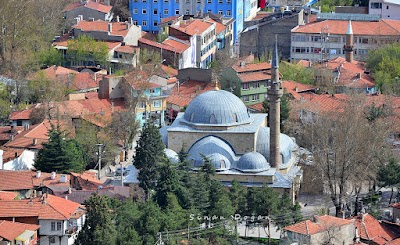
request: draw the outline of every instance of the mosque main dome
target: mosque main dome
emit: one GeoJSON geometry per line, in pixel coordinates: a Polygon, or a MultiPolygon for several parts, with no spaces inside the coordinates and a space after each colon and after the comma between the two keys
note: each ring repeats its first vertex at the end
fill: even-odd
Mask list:
{"type": "Polygon", "coordinates": [[[185,112],[184,117],[185,121],[191,124],[225,125],[239,125],[252,122],[249,112],[243,102],[236,96],[228,91],[220,90],[214,90],[212,91],[208,91],[199,95],[190,103],[185,112]]]}

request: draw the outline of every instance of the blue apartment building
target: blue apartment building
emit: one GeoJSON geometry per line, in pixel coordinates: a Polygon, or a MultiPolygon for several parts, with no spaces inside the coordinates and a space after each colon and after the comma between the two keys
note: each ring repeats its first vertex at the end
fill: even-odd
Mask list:
{"type": "MultiPolygon", "coordinates": [[[[206,13],[220,14],[226,17],[232,17],[235,19],[234,28],[234,40],[237,41],[239,35],[242,31],[245,17],[244,13],[245,11],[244,0],[130,0],[130,4],[129,6],[133,22],[136,25],[141,25],[143,31],[157,33],[159,29],[158,25],[161,19],[163,18],[181,15],[193,15],[199,13],[199,12],[206,13]]],[[[248,7],[246,10],[251,8],[248,7]]]]}

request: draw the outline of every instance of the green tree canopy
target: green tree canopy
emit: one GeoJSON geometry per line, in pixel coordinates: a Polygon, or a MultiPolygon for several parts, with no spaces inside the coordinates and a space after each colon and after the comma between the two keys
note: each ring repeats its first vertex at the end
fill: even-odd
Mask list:
{"type": "Polygon", "coordinates": [[[91,37],[86,35],[82,35],[75,39],[68,40],[68,48],[67,53],[69,61],[77,65],[82,65],[86,63],[90,63],[95,65],[99,64],[105,66],[107,62],[108,54],[108,48],[106,43],[97,41],[91,37]]]}
{"type": "Polygon", "coordinates": [[[82,172],[85,168],[83,157],[83,153],[78,142],[73,139],[66,139],[65,131],[61,130],[60,126],[59,124],[55,125],[51,124],[51,128],[48,133],[49,137],[49,141],[43,144],[43,148],[38,151],[37,157],[35,160],[34,167],[39,170],[46,172],[59,172],[63,173],[76,172],[82,172]]]}
{"type": "Polygon", "coordinates": [[[306,68],[298,64],[293,64],[286,62],[281,62],[279,67],[279,71],[282,75],[282,79],[286,80],[290,80],[305,84],[313,84],[314,82],[314,73],[312,69],[306,68]]]}
{"type": "Polygon", "coordinates": [[[384,187],[391,187],[392,191],[389,203],[391,202],[393,195],[393,189],[394,187],[399,185],[400,183],[400,164],[394,159],[390,159],[388,164],[381,166],[379,169],[377,178],[379,186],[384,187]]]}

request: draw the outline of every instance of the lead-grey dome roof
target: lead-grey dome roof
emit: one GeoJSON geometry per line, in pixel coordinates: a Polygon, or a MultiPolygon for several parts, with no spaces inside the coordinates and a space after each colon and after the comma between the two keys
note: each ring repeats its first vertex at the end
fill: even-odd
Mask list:
{"type": "Polygon", "coordinates": [[[246,107],[242,101],[236,96],[228,91],[220,90],[214,90],[212,91],[208,91],[199,95],[194,99],[192,101],[187,108],[184,115],[184,119],[188,122],[194,124],[226,125],[238,125],[251,122],[250,115],[246,107]]]}
{"type": "Polygon", "coordinates": [[[235,168],[243,172],[261,172],[270,169],[270,166],[264,156],[257,152],[251,152],[244,154],[239,160],[235,168]]]}
{"type": "Polygon", "coordinates": [[[227,157],[219,153],[213,153],[208,155],[207,154],[206,158],[215,169],[215,170],[220,171],[227,170],[231,168],[231,164],[227,157]]]}
{"type": "Polygon", "coordinates": [[[201,167],[204,163],[204,157],[214,154],[218,153],[227,158],[229,162],[229,164],[235,162],[235,153],[231,146],[227,142],[220,138],[213,136],[207,136],[197,141],[197,142],[192,145],[188,152],[188,159],[192,164],[192,166],[196,168],[201,167]]]}
{"type": "Polygon", "coordinates": [[[170,162],[174,164],[179,163],[179,155],[174,151],[170,149],[166,148],[165,147],[164,152],[166,156],[170,161],[170,162]]]}

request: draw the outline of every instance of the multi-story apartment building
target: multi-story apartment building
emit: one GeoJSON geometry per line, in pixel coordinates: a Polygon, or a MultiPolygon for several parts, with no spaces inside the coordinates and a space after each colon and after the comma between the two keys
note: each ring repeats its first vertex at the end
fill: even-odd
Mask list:
{"type": "Polygon", "coordinates": [[[141,25],[144,31],[157,32],[159,31],[159,24],[162,18],[170,17],[180,15],[196,15],[208,13],[218,14],[227,17],[232,17],[235,19],[234,26],[234,37],[235,43],[238,39],[239,35],[243,29],[244,21],[253,17],[254,17],[258,9],[257,0],[170,0],[172,1],[164,0],[130,0],[130,11],[134,24],[141,25]]]}
{"type": "MultiPolygon", "coordinates": [[[[292,61],[301,60],[310,60],[314,61],[329,60],[339,56],[344,57],[345,53],[344,47],[346,39],[346,35],[348,24],[348,20],[325,20],[310,23],[302,26],[297,26],[291,30],[291,48],[290,53],[292,61]]],[[[393,20],[381,19],[377,21],[352,21],[352,27],[354,43],[354,60],[365,60],[369,51],[380,47],[385,44],[399,42],[400,40],[400,20],[393,20]]]]}
{"type": "Polygon", "coordinates": [[[395,19],[400,20],[400,1],[396,0],[370,0],[369,2],[368,13],[371,14],[377,14],[381,16],[381,18],[390,19],[395,19]]]}

